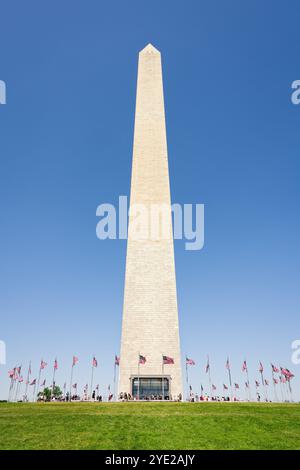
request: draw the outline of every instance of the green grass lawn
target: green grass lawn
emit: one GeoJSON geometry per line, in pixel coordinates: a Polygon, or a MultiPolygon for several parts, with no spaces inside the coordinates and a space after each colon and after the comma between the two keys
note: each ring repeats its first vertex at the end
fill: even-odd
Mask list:
{"type": "Polygon", "coordinates": [[[177,449],[300,449],[300,405],[292,404],[203,403],[77,403],[68,404],[60,403],[12,404],[0,403],[0,449],[104,449],[108,450],[177,449]]]}

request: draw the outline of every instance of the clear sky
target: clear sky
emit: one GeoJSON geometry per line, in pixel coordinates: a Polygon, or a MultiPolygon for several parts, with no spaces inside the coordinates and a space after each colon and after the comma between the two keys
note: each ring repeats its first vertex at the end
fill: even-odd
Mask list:
{"type": "MultiPolygon", "coordinates": [[[[184,251],[184,242],[176,240],[175,249],[182,350],[197,362],[190,375],[194,389],[198,391],[201,383],[207,388],[205,369],[206,355],[210,353],[212,376],[220,394],[222,382],[228,383],[225,366],[227,354],[231,359],[233,380],[242,384],[241,364],[247,357],[251,381],[259,379],[258,360],[263,362],[270,380],[270,361],[295,371],[294,393],[300,400],[300,367],[291,363],[291,342],[300,338],[300,294],[299,149],[300,107],[291,103],[291,83],[300,78],[299,1],[254,0],[158,1],[58,1],[44,2],[28,0],[24,2],[2,2],[0,8],[0,77],[7,85],[7,104],[0,107],[0,204],[1,218],[0,309],[1,321],[0,338],[7,344],[7,366],[0,365],[0,398],[7,398],[8,385],[7,370],[17,364],[26,368],[31,358],[34,379],[41,357],[52,365],[56,355],[59,363],[57,383],[69,382],[72,354],[79,356],[73,378],[81,387],[90,380],[91,355],[95,354],[100,364],[94,376],[104,395],[112,382],[114,354],[119,352],[125,263],[126,241],[101,241],[96,238],[96,207],[103,202],[117,203],[119,195],[129,195],[138,51],[150,42],[162,52],[172,198],[173,203],[205,203],[205,245],[202,251],[184,251]]],[[[52,371],[47,367],[44,376],[50,383],[52,371]]]]}

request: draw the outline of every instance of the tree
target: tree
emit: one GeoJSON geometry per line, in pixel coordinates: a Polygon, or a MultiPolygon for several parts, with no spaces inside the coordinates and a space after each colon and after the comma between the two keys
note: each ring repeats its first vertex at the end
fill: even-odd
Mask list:
{"type": "Polygon", "coordinates": [[[50,401],[53,396],[57,399],[62,397],[62,392],[60,388],[60,387],[55,385],[52,393],[52,388],[47,387],[42,391],[38,393],[38,397],[41,399],[43,399],[46,401],[50,401]]]}

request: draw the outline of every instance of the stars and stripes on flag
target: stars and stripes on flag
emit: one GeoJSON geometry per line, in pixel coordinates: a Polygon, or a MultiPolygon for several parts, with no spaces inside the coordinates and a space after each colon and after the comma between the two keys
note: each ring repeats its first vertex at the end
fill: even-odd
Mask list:
{"type": "Polygon", "coordinates": [[[230,369],[230,365],[229,358],[228,356],[225,366],[228,371],[230,369]]]}
{"type": "Polygon", "coordinates": [[[146,362],[146,357],[142,355],[139,355],[139,364],[140,364],[144,365],[146,362]]]}
{"type": "Polygon", "coordinates": [[[260,386],[260,382],[256,380],[255,379],[255,383],[256,387],[259,387],[260,386]]]}
{"type": "Polygon", "coordinates": [[[266,386],[269,386],[269,382],[266,378],[265,381],[264,381],[266,386]]]}
{"type": "Polygon", "coordinates": [[[168,356],[163,355],[163,364],[174,364],[174,359],[168,356]]]}
{"type": "Polygon", "coordinates": [[[58,368],[58,363],[57,359],[55,359],[54,364],[54,369],[57,370],[58,368]]]}
{"type": "Polygon", "coordinates": [[[44,368],[48,365],[47,364],[44,360],[41,360],[40,367],[41,370],[46,369],[44,368]]]}
{"type": "Polygon", "coordinates": [[[35,385],[36,383],[36,379],[32,380],[32,382],[28,385],[35,385]]]}
{"type": "Polygon", "coordinates": [[[186,357],[186,364],[189,365],[195,365],[195,361],[193,359],[186,357]]]}
{"type": "Polygon", "coordinates": [[[116,354],[115,357],[115,365],[119,366],[120,364],[120,356],[119,358],[116,354]]]}
{"type": "Polygon", "coordinates": [[[95,367],[99,366],[98,365],[97,358],[96,360],[95,356],[93,356],[92,366],[95,367]]]}
{"type": "Polygon", "coordinates": [[[189,388],[191,392],[192,390],[192,385],[189,385],[189,388]]]}
{"type": "Polygon", "coordinates": [[[274,373],[278,373],[279,371],[279,367],[278,369],[275,365],[271,364],[272,370],[274,373]]]}
{"type": "Polygon", "coordinates": [[[247,363],[245,359],[242,366],[242,372],[247,371],[247,363]]]}
{"type": "Polygon", "coordinates": [[[261,374],[264,370],[264,368],[262,363],[260,360],[259,365],[259,371],[261,374]]]}
{"type": "Polygon", "coordinates": [[[72,366],[75,366],[79,359],[77,356],[73,356],[73,359],[72,366]]]}
{"type": "Polygon", "coordinates": [[[223,383],[223,388],[224,390],[228,390],[228,386],[224,384],[223,383]]]}
{"type": "Polygon", "coordinates": [[[235,389],[239,389],[239,384],[238,383],[234,383],[235,389]]]}
{"type": "Polygon", "coordinates": [[[217,388],[213,383],[212,385],[212,390],[214,390],[214,392],[217,388]]]}
{"type": "Polygon", "coordinates": [[[203,393],[204,389],[201,383],[201,393],[203,393]]]}
{"type": "Polygon", "coordinates": [[[280,367],[281,373],[288,379],[293,378],[294,376],[294,374],[290,372],[290,370],[289,369],[280,367]]]}
{"type": "Polygon", "coordinates": [[[77,383],[76,383],[71,386],[75,389],[77,389],[77,383]]]}
{"type": "Polygon", "coordinates": [[[20,384],[21,383],[23,382],[23,377],[21,376],[20,375],[18,380],[20,384]]]}
{"type": "Polygon", "coordinates": [[[207,358],[207,362],[205,371],[207,374],[210,368],[209,358],[207,358]]]}
{"type": "Polygon", "coordinates": [[[98,391],[99,389],[99,384],[97,384],[98,385],[94,388],[98,391]]]}
{"type": "Polygon", "coordinates": [[[286,379],[286,378],[283,376],[280,377],[280,382],[284,384],[284,382],[285,384],[287,380],[286,379]]]}
{"type": "Polygon", "coordinates": [[[14,378],[15,374],[15,369],[10,370],[8,372],[9,378],[14,378]]]}
{"type": "Polygon", "coordinates": [[[41,384],[41,385],[39,386],[44,387],[46,383],[46,379],[44,379],[44,380],[41,384]]]}
{"type": "Polygon", "coordinates": [[[278,384],[279,383],[278,380],[279,379],[273,378],[273,380],[274,384],[278,384]]]}
{"type": "Polygon", "coordinates": [[[249,388],[249,383],[247,380],[245,383],[245,387],[248,388],[249,388]]]}

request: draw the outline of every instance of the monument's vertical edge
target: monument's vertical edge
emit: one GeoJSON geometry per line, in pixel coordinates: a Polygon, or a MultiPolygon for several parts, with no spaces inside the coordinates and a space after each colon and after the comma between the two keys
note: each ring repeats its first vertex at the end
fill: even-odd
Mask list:
{"type": "MultiPolygon", "coordinates": [[[[160,376],[162,372],[162,354],[174,358],[174,365],[166,365],[164,369],[166,375],[171,376],[171,393],[173,397],[182,394],[182,385],[180,351],[177,300],[173,240],[172,235],[168,239],[164,238],[137,240],[131,236],[132,218],[129,216],[129,231],[127,249],[120,363],[119,392],[130,392],[130,377],[137,374],[138,353],[147,357],[147,363],[141,367],[141,374],[149,376],[160,376]]],[[[143,204],[150,209],[150,204],[164,204],[171,215],[168,162],[164,105],[161,60],[160,53],[151,44],[139,53],[133,156],[131,184],[130,207],[136,204],[143,204]]]]}

